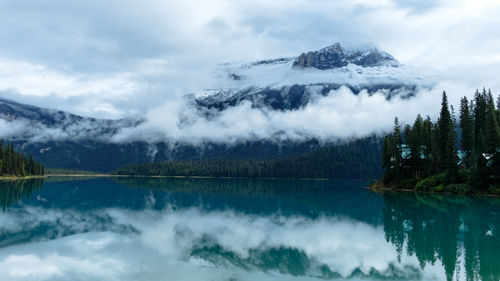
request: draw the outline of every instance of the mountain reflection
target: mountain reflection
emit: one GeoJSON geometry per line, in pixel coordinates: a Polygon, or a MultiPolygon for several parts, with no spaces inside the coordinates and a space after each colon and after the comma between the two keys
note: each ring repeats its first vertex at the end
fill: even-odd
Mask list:
{"type": "MultiPolygon", "coordinates": [[[[313,181],[278,180],[118,178],[64,181],[42,180],[0,181],[0,202],[4,211],[0,216],[0,259],[0,272],[9,266],[7,253],[13,254],[18,245],[38,245],[39,253],[33,250],[36,257],[45,257],[45,243],[53,242],[54,250],[65,244],[66,252],[52,252],[58,255],[68,254],[67,258],[88,258],[73,256],[83,253],[77,246],[81,243],[93,244],[96,236],[103,241],[116,241],[109,249],[103,246],[101,253],[118,264],[122,262],[137,262],[139,252],[154,256],[149,263],[174,257],[182,257],[179,263],[194,266],[187,271],[200,270],[198,263],[209,264],[214,268],[236,268],[251,275],[259,271],[271,280],[274,273],[311,278],[332,279],[353,278],[395,280],[500,280],[499,198],[443,196],[396,192],[375,193],[363,188],[364,182],[346,181],[313,181]],[[128,249],[127,261],[114,260],[115,247],[128,249]]],[[[162,264],[152,271],[160,273],[166,269],[162,264]]],[[[174,263],[170,270],[177,268],[180,264],[174,263]]]]}
{"type": "Polygon", "coordinates": [[[317,181],[303,180],[282,180],[274,179],[270,180],[248,179],[206,179],[202,178],[190,179],[160,178],[114,178],[115,183],[141,190],[160,190],[169,193],[169,202],[175,202],[176,206],[185,207],[191,207],[195,204],[200,204],[202,208],[209,210],[217,210],[232,209],[240,212],[267,215],[278,212],[282,215],[296,215],[314,217],[322,215],[335,216],[341,216],[376,225],[381,223],[380,219],[382,202],[379,197],[363,188],[368,185],[363,181],[335,180],[321,180],[317,181]]]}
{"type": "Polygon", "coordinates": [[[383,211],[383,221],[386,240],[396,246],[398,254],[402,255],[405,249],[408,255],[415,255],[418,259],[422,270],[426,265],[434,264],[439,260],[444,268],[447,280],[462,280],[461,275],[465,275],[465,280],[500,280],[500,241],[498,232],[500,225],[500,201],[496,198],[463,198],[452,196],[417,195],[412,193],[383,193],[383,197],[385,205],[383,211]]]}

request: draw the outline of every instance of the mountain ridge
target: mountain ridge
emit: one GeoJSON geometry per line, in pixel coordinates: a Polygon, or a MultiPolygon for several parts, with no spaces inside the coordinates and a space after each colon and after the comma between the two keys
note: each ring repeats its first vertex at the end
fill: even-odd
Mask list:
{"type": "Polygon", "coordinates": [[[307,68],[312,67],[323,70],[328,69],[344,67],[349,64],[353,64],[365,67],[384,66],[384,65],[397,67],[401,64],[391,55],[376,48],[370,48],[348,49],[344,48],[339,42],[316,51],[310,51],[306,53],[302,53],[293,63],[293,67],[307,68]]]}

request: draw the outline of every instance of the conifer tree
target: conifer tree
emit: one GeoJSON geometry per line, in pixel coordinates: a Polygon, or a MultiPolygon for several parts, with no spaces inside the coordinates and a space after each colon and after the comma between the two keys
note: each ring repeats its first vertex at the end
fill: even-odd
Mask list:
{"type": "Polygon", "coordinates": [[[497,115],[492,101],[488,103],[487,115],[485,120],[484,129],[484,152],[490,154],[495,153],[497,148],[500,148],[500,134],[499,125],[497,119],[497,115]]]}
{"type": "Polygon", "coordinates": [[[468,102],[467,97],[462,97],[460,105],[460,117],[461,139],[461,149],[466,155],[468,161],[466,162],[467,166],[470,166],[471,154],[473,146],[474,137],[473,126],[473,122],[472,117],[470,113],[470,107],[468,102]]]}
{"type": "Polygon", "coordinates": [[[384,167],[387,171],[384,175],[384,183],[388,178],[390,183],[396,186],[419,183],[421,188],[428,185],[427,179],[419,181],[421,177],[437,176],[430,181],[437,185],[443,184],[446,186],[453,183],[466,184],[482,193],[487,187],[500,185],[500,117],[500,96],[498,99],[496,107],[492,92],[483,88],[482,92],[476,91],[473,100],[469,101],[465,96],[460,100],[459,123],[456,119],[453,106],[448,104],[446,92],[442,94],[441,108],[439,117],[436,123],[432,122],[428,116],[424,121],[419,114],[412,126],[406,125],[404,129],[404,143],[401,137],[400,126],[396,116],[393,131],[390,136],[384,143],[384,167]],[[458,148],[457,140],[461,141],[459,146],[467,157],[463,163],[465,168],[459,173],[457,148],[458,148]],[[460,128],[462,138],[457,138],[457,132],[460,128]],[[440,177],[438,173],[444,173],[446,177],[440,177]],[[388,147],[391,147],[390,158],[388,152],[388,147]],[[402,145],[406,149],[402,155],[402,145]],[[410,154],[408,158],[406,148],[410,154]]]}
{"type": "Polygon", "coordinates": [[[38,175],[42,175],[44,171],[43,166],[35,162],[31,154],[29,158],[20,153],[14,150],[14,146],[11,144],[3,144],[3,141],[0,141],[0,176],[15,176],[38,175]]]}
{"type": "Polygon", "coordinates": [[[409,163],[412,170],[413,175],[417,178],[419,178],[421,174],[421,159],[424,153],[423,151],[424,141],[423,128],[424,122],[420,114],[418,114],[412,127],[408,134],[406,142],[410,152],[410,156],[409,163]]]}
{"type": "Polygon", "coordinates": [[[391,136],[392,153],[393,163],[393,171],[394,177],[396,181],[400,179],[402,175],[402,144],[401,131],[398,118],[396,116],[394,120],[394,125],[393,132],[391,136]]]}
{"type": "Polygon", "coordinates": [[[485,97],[486,95],[486,91],[484,88],[482,93],[476,90],[474,101],[474,117],[473,115],[474,123],[474,149],[476,152],[476,154],[480,154],[484,152],[484,127],[486,118],[486,114],[487,106],[485,97]]]}
{"type": "Polygon", "coordinates": [[[456,167],[456,159],[455,146],[454,127],[453,120],[448,107],[448,102],[446,92],[443,92],[442,97],[441,109],[440,116],[438,122],[438,136],[439,166],[439,170],[448,172],[455,173],[456,167]]]}
{"type": "Polygon", "coordinates": [[[424,165],[424,172],[427,176],[431,174],[433,169],[432,165],[433,161],[433,143],[432,139],[433,129],[433,125],[431,120],[429,116],[427,116],[423,123],[422,128],[422,141],[424,160],[423,167],[424,165]]]}

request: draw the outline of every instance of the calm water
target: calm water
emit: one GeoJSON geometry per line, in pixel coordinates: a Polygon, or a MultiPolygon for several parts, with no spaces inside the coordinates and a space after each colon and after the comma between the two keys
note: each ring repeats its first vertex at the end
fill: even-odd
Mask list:
{"type": "Polygon", "coordinates": [[[0,214],[0,280],[298,280],[500,280],[500,200],[496,198],[469,198],[391,193],[376,194],[363,188],[364,182],[333,181],[228,180],[198,179],[103,179],[60,181],[50,179],[19,182],[0,182],[0,203],[3,210],[0,214]]]}

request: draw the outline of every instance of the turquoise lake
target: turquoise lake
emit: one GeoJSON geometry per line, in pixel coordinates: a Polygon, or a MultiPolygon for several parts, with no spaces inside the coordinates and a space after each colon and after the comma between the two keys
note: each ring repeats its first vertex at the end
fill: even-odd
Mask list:
{"type": "Polygon", "coordinates": [[[67,180],[49,178],[44,180],[0,181],[0,280],[301,280],[500,280],[500,197],[467,197],[391,192],[375,193],[365,188],[368,183],[360,181],[318,181],[274,180],[111,178],[67,180]]]}

